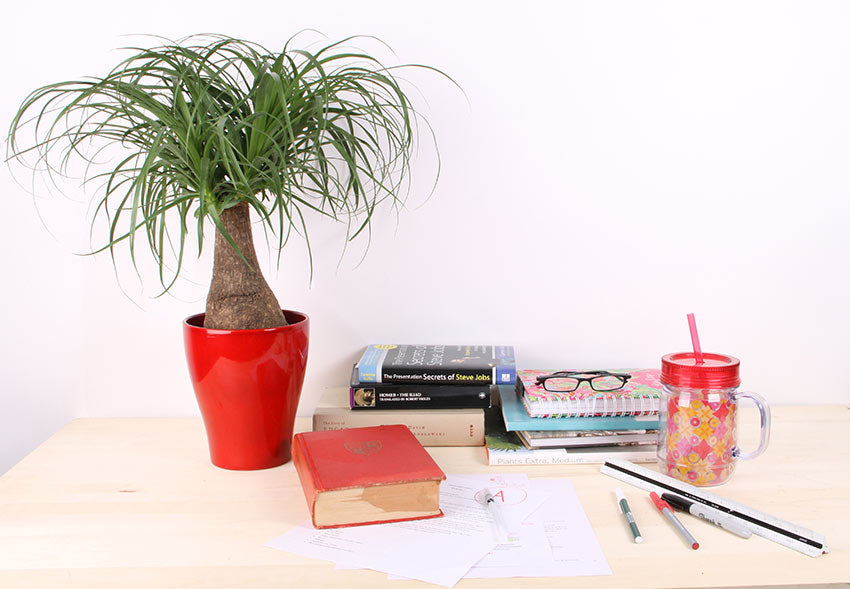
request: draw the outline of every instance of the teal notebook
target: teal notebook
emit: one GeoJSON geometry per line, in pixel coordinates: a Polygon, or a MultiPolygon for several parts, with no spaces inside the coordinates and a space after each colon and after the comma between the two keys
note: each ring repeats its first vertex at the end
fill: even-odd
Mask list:
{"type": "Polygon", "coordinates": [[[658,415],[631,417],[575,417],[553,418],[538,418],[530,417],[515,391],[515,386],[498,386],[501,399],[502,411],[507,431],[558,431],[656,429],[659,421],[658,415]]]}

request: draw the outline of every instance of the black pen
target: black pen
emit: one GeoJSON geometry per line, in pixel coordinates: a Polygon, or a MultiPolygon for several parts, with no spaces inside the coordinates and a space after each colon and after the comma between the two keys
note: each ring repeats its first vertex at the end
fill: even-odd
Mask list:
{"type": "Polygon", "coordinates": [[[748,538],[752,536],[752,531],[721,512],[705,505],[701,505],[693,502],[680,496],[669,493],[662,493],[661,497],[672,506],[680,510],[705,520],[719,527],[737,535],[743,538],[748,538]]]}

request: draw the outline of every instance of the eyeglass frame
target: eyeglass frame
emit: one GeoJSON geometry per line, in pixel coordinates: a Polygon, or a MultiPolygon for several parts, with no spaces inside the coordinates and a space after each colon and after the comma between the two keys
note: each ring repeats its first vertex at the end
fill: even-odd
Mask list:
{"type": "Polygon", "coordinates": [[[583,382],[587,382],[594,392],[612,392],[622,389],[627,383],[631,379],[632,375],[627,373],[617,373],[604,370],[573,371],[565,370],[552,373],[548,375],[538,376],[535,384],[542,385],[547,392],[572,392],[578,389],[583,382]],[[567,390],[551,390],[546,387],[546,381],[554,378],[572,378],[578,381],[574,389],[567,390]],[[593,385],[593,380],[601,376],[612,376],[620,379],[621,383],[619,387],[611,389],[597,390],[593,385]],[[589,378],[580,378],[575,375],[594,375],[589,378]]]}

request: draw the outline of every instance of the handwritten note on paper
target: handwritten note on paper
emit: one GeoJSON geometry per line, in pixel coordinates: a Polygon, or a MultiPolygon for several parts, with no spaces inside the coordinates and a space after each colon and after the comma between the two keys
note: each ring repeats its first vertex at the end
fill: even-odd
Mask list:
{"type": "Polygon", "coordinates": [[[524,521],[514,545],[508,550],[502,544],[473,567],[465,577],[472,578],[575,576],[608,575],[612,574],[596,537],[571,483],[565,479],[529,479],[528,489],[550,495],[543,505],[524,521]]]}
{"type": "Polygon", "coordinates": [[[338,568],[368,568],[388,573],[391,578],[417,579],[450,587],[463,577],[484,578],[610,575],[611,571],[571,483],[565,479],[529,479],[524,475],[449,475],[441,488],[441,507],[446,515],[440,518],[316,531],[308,522],[270,542],[269,546],[305,556],[334,561],[338,568]],[[511,531],[508,542],[497,543],[492,517],[480,501],[481,490],[487,488],[505,499],[504,514],[511,531]]]}
{"type": "MultiPolygon", "coordinates": [[[[523,522],[550,497],[548,492],[529,488],[527,474],[493,474],[491,475],[449,475],[454,482],[464,481],[469,489],[478,489],[475,493],[476,501],[482,504],[485,490],[490,492],[501,505],[502,515],[509,532],[507,541],[493,547],[478,564],[490,562],[494,566],[503,567],[521,563],[526,564],[529,557],[542,558],[547,564],[551,559],[550,548],[541,526],[536,526],[535,531],[539,533],[531,538],[523,529],[527,525],[523,522]]],[[[495,537],[501,537],[491,513],[490,519],[490,527],[495,537]]],[[[403,579],[408,577],[390,575],[389,579],[403,579]]]]}
{"type": "Polygon", "coordinates": [[[475,499],[476,493],[480,488],[480,479],[449,476],[441,487],[440,505],[445,517],[415,521],[322,530],[315,530],[307,523],[268,543],[269,546],[302,555],[334,561],[348,568],[354,566],[371,569],[451,587],[497,543],[491,527],[491,518],[485,507],[475,499]]]}
{"type": "Polygon", "coordinates": [[[336,563],[341,568],[361,568],[354,563],[354,558],[363,551],[371,549],[367,544],[346,534],[344,528],[317,530],[308,521],[301,524],[287,533],[267,543],[266,546],[294,553],[302,556],[332,561],[336,563]]]}

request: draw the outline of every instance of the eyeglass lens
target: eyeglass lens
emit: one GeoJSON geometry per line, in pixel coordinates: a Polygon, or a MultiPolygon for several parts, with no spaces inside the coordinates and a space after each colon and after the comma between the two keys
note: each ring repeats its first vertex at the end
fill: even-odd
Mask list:
{"type": "MultiPolygon", "coordinates": [[[[544,381],[544,389],[555,392],[569,392],[577,389],[583,379],[572,377],[554,377],[548,378],[544,381]]],[[[592,389],[599,392],[612,391],[621,388],[624,384],[624,380],[617,376],[599,375],[591,378],[589,383],[592,389]]],[[[587,378],[583,380],[587,383],[587,378]]]]}

